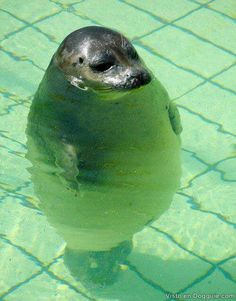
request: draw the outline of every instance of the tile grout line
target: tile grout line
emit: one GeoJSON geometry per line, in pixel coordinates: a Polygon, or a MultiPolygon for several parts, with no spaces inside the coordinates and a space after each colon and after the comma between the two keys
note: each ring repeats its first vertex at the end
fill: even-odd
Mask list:
{"type": "Polygon", "coordinates": [[[186,292],[189,289],[193,287],[197,284],[203,281],[209,277],[216,269],[217,268],[213,267],[211,268],[202,276],[196,279],[189,285],[183,289],[178,291],[178,295],[179,294],[186,292]]]}
{"type": "MultiPolygon", "coordinates": [[[[43,32],[42,32],[42,33],[46,34],[43,32]]],[[[58,278],[59,280],[61,279],[59,278],[58,278]]],[[[196,114],[198,115],[197,112],[196,114]]],[[[52,0],[51,2],[53,2],[52,0]]],[[[212,2],[211,0],[210,2],[212,2]]],[[[54,1],[54,3],[55,3],[55,2],[54,1]]],[[[150,34],[150,33],[149,32],[149,34],[150,34]]],[[[140,272],[139,271],[139,273],[140,273],[140,272]]]]}
{"type": "MultiPolygon", "coordinates": [[[[194,71],[193,71],[190,69],[180,66],[169,59],[157,53],[148,46],[143,45],[140,41],[140,47],[145,47],[147,51],[154,55],[159,56],[163,59],[174,65],[176,67],[184,70],[187,72],[193,73],[194,75],[199,77],[206,81],[207,83],[208,79],[194,71]]],[[[234,94],[236,94],[236,92],[213,81],[212,82],[210,81],[213,85],[217,86],[222,89],[230,92],[234,94]]],[[[37,30],[44,35],[52,42],[56,43],[58,46],[58,43],[54,41],[44,32],[39,29],[40,28],[35,27],[36,31],[37,30]]],[[[94,23],[95,22],[99,25],[101,25],[101,24],[92,19],[85,17],[85,19],[89,20],[94,23]]],[[[76,13],[72,12],[72,13],[78,17],[82,18],[82,16],[76,13]]],[[[199,9],[202,7],[204,7],[204,5],[201,5],[199,9]]],[[[16,18],[13,14],[11,14],[11,15],[16,18]]],[[[139,43],[137,42],[135,43],[139,45],[139,43]]],[[[179,19],[175,19],[175,21],[177,20],[179,19]]],[[[117,0],[120,1],[122,0],[117,0]]],[[[215,0],[210,0],[213,1],[215,0]]],[[[193,12],[192,10],[191,12],[193,12]]]]}
{"type": "Polygon", "coordinates": [[[218,127],[217,131],[222,133],[225,134],[229,135],[233,137],[236,137],[236,134],[233,133],[229,131],[223,129],[223,125],[217,122],[207,118],[203,116],[203,115],[192,110],[183,105],[179,104],[178,103],[178,107],[184,110],[193,115],[197,116],[205,122],[209,124],[210,124],[214,125],[218,127]]]}
{"type": "MultiPolygon", "coordinates": [[[[235,65],[235,63],[230,64],[232,65],[227,66],[220,71],[215,74],[212,75],[208,78],[205,77],[200,75],[201,74],[196,73],[196,77],[197,76],[201,78],[206,82],[207,82],[217,75],[221,74],[222,73],[220,72],[227,71],[230,67],[235,65]]],[[[209,82],[212,84],[217,86],[221,89],[225,90],[234,94],[236,94],[236,91],[232,90],[220,85],[220,84],[213,82],[209,82]]],[[[86,17],[86,19],[88,19],[92,22],[96,22],[95,20],[86,17]]],[[[154,50],[153,53],[149,51],[151,54],[158,55],[154,50]]],[[[199,6],[201,7],[205,7],[205,4],[203,4],[199,6]]],[[[182,17],[175,19],[174,22],[183,17],[182,15],[182,17]]],[[[181,67],[177,65],[176,67],[180,69],[181,69],[181,67]]],[[[208,3],[210,3],[216,0],[210,0],[210,2],[208,3]]],[[[82,17],[81,15],[75,14],[77,16],[82,17]]],[[[186,72],[190,72],[187,68],[186,72]]],[[[119,1],[126,1],[124,0],[116,0],[119,1]]],[[[99,23],[98,23],[98,25],[103,25],[99,23]]],[[[193,12],[192,10],[189,14],[193,12]]],[[[164,55],[163,57],[165,58],[164,55]]],[[[51,1],[53,0],[49,0],[51,1]]]]}
{"type": "MultiPolygon", "coordinates": [[[[224,68],[218,72],[212,75],[211,77],[207,78],[194,86],[194,87],[183,93],[183,94],[171,99],[171,101],[175,101],[192,92],[196,89],[205,84],[210,80],[214,80],[214,78],[215,78],[222,74],[226,72],[235,66],[236,66],[236,63],[232,63],[232,64],[224,68]]],[[[234,92],[236,92],[235,90],[234,92]]]]}
{"type": "Polygon", "coordinates": [[[43,271],[41,268],[39,271],[32,274],[32,275],[21,282],[18,283],[14,285],[1,295],[0,296],[0,300],[3,300],[4,301],[5,296],[6,297],[22,286],[23,286],[28,283],[32,280],[36,278],[43,273],[43,271]]]}
{"type": "MultiPolygon", "coordinates": [[[[227,14],[210,6],[207,5],[213,3],[214,5],[215,0],[212,1],[207,2],[209,3],[205,3],[205,7],[206,9],[214,12],[222,16],[223,17],[228,19],[234,22],[235,22],[235,18],[230,16],[227,14]]],[[[201,5],[201,3],[194,0],[188,0],[189,2],[201,5]]]]}
{"type": "Polygon", "coordinates": [[[169,241],[170,241],[180,248],[182,251],[187,252],[187,253],[212,266],[214,266],[216,265],[207,259],[195,253],[187,248],[183,246],[170,234],[169,233],[162,230],[155,226],[149,225],[151,226],[147,226],[150,228],[154,231],[160,233],[166,237],[167,237],[169,241]]]}
{"type": "MultiPolygon", "coordinates": [[[[155,15],[148,11],[144,9],[141,9],[135,5],[128,2],[124,0],[117,0],[120,2],[125,3],[129,6],[133,7],[139,11],[145,12],[147,14],[153,18],[154,18],[155,16],[159,23],[160,22],[164,23],[164,25],[163,26],[144,35],[137,38],[133,39],[133,41],[137,41],[143,38],[144,37],[148,36],[153,33],[159,31],[165,27],[170,26],[178,29],[186,33],[195,37],[200,40],[213,46],[231,55],[235,56],[236,54],[230,50],[223,47],[199,35],[188,29],[173,23],[179,22],[178,21],[183,19],[187,16],[201,9],[206,7],[207,4],[199,5],[201,6],[180,17],[175,19],[170,22],[167,22],[160,17],[155,15]]],[[[208,2],[211,3],[211,2],[212,1],[208,2]]]]}
{"type": "Polygon", "coordinates": [[[11,58],[16,61],[24,62],[26,61],[30,63],[35,67],[44,72],[45,72],[45,69],[44,69],[38,65],[32,60],[28,58],[26,59],[22,59],[22,57],[18,56],[17,56],[11,52],[5,49],[1,46],[0,49],[0,51],[6,54],[11,58]]]}
{"type": "MultiPolygon", "coordinates": [[[[52,261],[48,264],[44,265],[44,263],[40,261],[37,257],[30,253],[22,247],[17,245],[14,243],[9,239],[5,237],[0,234],[0,239],[4,241],[6,243],[16,248],[17,249],[25,256],[35,263],[35,265],[40,267],[40,272],[39,270],[38,274],[42,274],[44,272],[48,274],[52,279],[52,274],[54,275],[53,279],[55,279],[59,282],[64,284],[71,288],[78,293],[83,296],[92,301],[96,301],[97,300],[88,296],[83,292],[82,292],[73,286],[67,281],[64,280],[52,273],[49,269],[58,259],[62,257],[62,255],[60,255],[52,259],[52,261]]],[[[15,285],[13,291],[25,284],[24,280],[22,283],[15,285]]],[[[11,287],[5,294],[0,297],[4,298],[7,295],[13,292],[11,287]]],[[[31,281],[31,277],[28,279],[27,277],[27,282],[31,281]]],[[[38,276],[37,274],[34,278],[38,276]]]]}
{"type": "Polygon", "coordinates": [[[191,206],[192,204],[191,208],[194,210],[201,212],[205,214],[209,214],[214,216],[222,222],[223,222],[229,226],[234,227],[232,228],[236,229],[236,223],[226,220],[223,215],[220,214],[213,211],[201,209],[201,205],[195,200],[195,197],[183,192],[177,192],[177,194],[181,195],[189,199],[187,201],[191,206]]]}
{"type": "MultiPolygon", "coordinates": [[[[217,263],[216,264],[208,260],[189,250],[178,243],[173,237],[173,236],[168,233],[153,226],[149,226],[149,228],[151,228],[156,231],[161,233],[169,238],[169,240],[176,244],[179,248],[194,256],[203,261],[211,265],[212,266],[205,275],[201,276],[198,278],[185,288],[177,292],[179,293],[179,294],[185,291],[189,288],[202,281],[205,279],[213,273],[216,269],[220,269],[224,271],[220,271],[224,274],[225,270],[219,266],[230,260],[236,258],[236,256],[234,255],[221,261],[217,263]]],[[[225,272],[228,273],[228,278],[235,283],[236,283],[236,281],[232,279],[231,273],[225,272]]]]}
{"type": "Polygon", "coordinates": [[[235,284],[236,284],[236,280],[232,277],[232,275],[223,268],[222,267],[218,267],[218,269],[224,276],[227,280],[229,280],[235,284]]]}
{"type": "MultiPolygon", "coordinates": [[[[12,17],[24,23],[25,25],[25,27],[21,30],[24,30],[26,28],[31,28],[44,35],[50,42],[55,43],[58,45],[58,43],[53,40],[50,35],[49,35],[45,33],[39,28],[36,26],[34,26],[34,23],[28,23],[30,22],[28,22],[23,19],[21,19],[13,14],[5,10],[1,9],[0,10],[1,11],[3,11],[10,15],[12,17]]],[[[6,39],[2,39],[1,42],[5,40],[6,39]]],[[[61,12],[57,12],[58,15],[61,12]]],[[[54,15],[49,15],[51,16],[47,16],[50,17],[54,15]]],[[[38,23],[36,22],[35,22],[36,25],[38,23]]]]}
{"type": "Polygon", "coordinates": [[[206,9],[214,12],[222,16],[223,17],[228,19],[234,22],[235,22],[235,18],[232,17],[218,10],[211,7],[206,6],[206,9]]]}
{"type": "Polygon", "coordinates": [[[180,30],[189,35],[191,35],[202,41],[211,45],[221,50],[226,53],[235,57],[236,57],[236,53],[228,49],[223,47],[224,46],[219,45],[216,43],[211,41],[206,38],[203,37],[196,33],[191,30],[179,25],[173,24],[170,26],[180,30]]]}
{"type": "MultiPolygon", "coordinates": [[[[125,262],[124,262],[130,269],[132,271],[136,274],[138,278],[139,278],[154,289],[160,292],[167,294],[171,294],[171,292],[165,289],[161,286],[150,279],[149,279],[138,270],[136,266],[132,264],[129,260],[125,260],[125,262]]],[[[176,300],[178,299],[173,299],[176,300]]]]}
{"type": "Polygon", "coordinates": [[[3,133],[0,129],[0,136],[13,142],[20,145],[24,150],[27,150],[26,145],[16,140],[5,135],[5,133],[3,133]]]}
{"type": "MultiPolygon", "coordinates": [[[[192,74],[193,75],[198,77],[199,78],[200,78],[206,82],[208,82],[215,86],[219,87],[221,89],[229,92],[235,95],[236,95],[236,91],[233,90],[229,88],[225,87],[220,84],[215,82],[212,80],[205,77],[193,70],[182,66],[176,63],[172,60],[155,51],[153,48],[139,41],[138,42],[134,42],[134,43],[150,53],[151,54],[155,56],[159,57],[165,61],[181,70],[185,71],[192,74]]],[[[212,76],[208,77],[211,78],[212,76]]],[[[231,63],[230,67],[232,65],[231,63]]],[[[224,69],[225,71],[225,68],[224,69]]],[[[218,75],[218,72],[217,73],[218,75]]]]}
{"type": "Polygon", "coordinates": [[[3,41],[16,34],[19,32],[23,31],[24,29],[29,28],[35,29],[34,26],[36,24],[46,20],[52,17],[61,13],[63,11],[59,11],[50,15],[43,17],[40,19],[30,23],[31,22],[25,21],[25,20],[18,17],[4,9],[1,9],[0,7],[0,11],[1,11],[11,16],[11,17],[24,24],[23,26],[16,30],[5,35],[3,39],[0,40],[0,44],[3,41]]]}

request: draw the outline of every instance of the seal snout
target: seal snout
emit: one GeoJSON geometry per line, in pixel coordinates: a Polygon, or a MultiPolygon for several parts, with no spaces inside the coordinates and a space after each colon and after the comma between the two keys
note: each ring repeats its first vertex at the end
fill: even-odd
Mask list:
{"type": "Polygon", "coordinates": [[[134,69],[126,75],[126,82],[125,87],[131,89],[137,88],[141,86],[146,85],[151,82],[151,76],[149,72],[144,69],[134,69]]]}

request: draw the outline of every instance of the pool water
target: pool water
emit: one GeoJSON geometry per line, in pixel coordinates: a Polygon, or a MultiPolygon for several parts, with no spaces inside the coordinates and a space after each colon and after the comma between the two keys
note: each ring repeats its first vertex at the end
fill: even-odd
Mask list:
{"type": "Polygon", "coordinates": [[[236,121],[236,70],[235,61],[236,45],[235,32],[236,0],[148,0],[144,1],[132,0],[35,0],[31,1],[1,0],[0,5],[0,69],[0,210],[0,300],[51,301],[119,300],[140,301],[185,300],[209,298],[220,300],[236,299],[236,192],[235,188],[236,174],[236,121]],[[134,235],[132,251],[120,268],[119,276],[115,284],[91,289],[71,275],[63,256],[66,243],[40,209],[40,202],[35,193],[29,170],[31,164],[26,158],[26,134],[27,118],[33,96],[53,54],[64,37],[73,30],[87,25],[102,25],[121,31],[131,40],[142,58],[166,88],[170,96],[178,105],[183,125],[181,154],[182,158],[182,171],[181,186],[175,195],[170,207],[161,217],[134,235]]]}

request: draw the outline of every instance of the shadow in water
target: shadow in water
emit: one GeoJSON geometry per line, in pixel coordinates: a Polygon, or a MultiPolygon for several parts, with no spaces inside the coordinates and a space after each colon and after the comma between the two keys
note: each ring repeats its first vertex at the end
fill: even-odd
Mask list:
{"type": "Polygon", "coordinates": [[[117,280],[119,273],[120,269],[120,265],[124,263],[127,257],[132,250],[132,241],[126,241],[119,244],[118,246],[106,251],[78,251],[70,250],[66,247],[64,257],[64,262],[69,269],[73,277],[81,282],[85,285],[89,287],[100,286],[105,286],[113,284],[117,280]]]}

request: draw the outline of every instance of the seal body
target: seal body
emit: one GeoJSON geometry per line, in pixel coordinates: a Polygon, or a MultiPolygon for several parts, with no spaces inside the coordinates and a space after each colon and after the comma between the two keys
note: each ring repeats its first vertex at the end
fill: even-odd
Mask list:
{"type": "Polygon", "coordinates": [[[179,137],[180,125],[177,112],[170,103],[167,92],[161,84],[150,72],[135,53],[130,59],[126,49],[134,51],[131,44],[121,35],[108,29],[92,27],[76,34],[72,34],[61,45],[52,60],[38,89],[30,109],[27,132],[28,138],[28,152],[27,157],[32,163],[30,170],[36,193],[40,200],[40,206],[50,222],[65,240],[69,249],[74,251],[83,251],[104,252],[132,239],[133,234],[142,229],[146,224],[160,216],[169,206],[179,184],[180,174],[180,144],[179,137]],[[106,47],[112,50],[116,66],[104,62],[96,63],[102,71],[88,70],[90,65],[94,66],[94,57],[107,55],[106,47]],[[88,64],[75,71],[72,65],[76,59],[78,63],[81,59],[88,64]],[[105,39],[106,43],[98,43],[100,33],[101,40],[105,39]],[[81,49],[81,43],[85,43],[87,50],[81,49]],[[110,40],[104,38],[104,32],[108,35],[110,40]],[[88,34],[95,31],[97,35],[88,34]],[[92,53],[89,48],[92,44],[92,53]]]}

